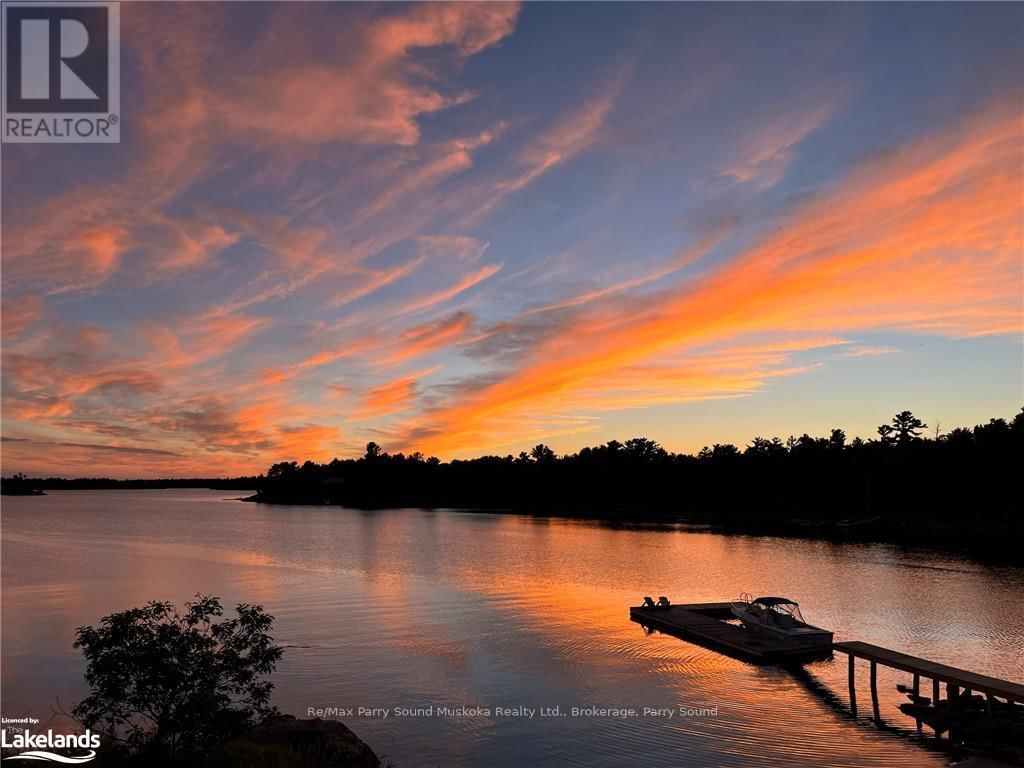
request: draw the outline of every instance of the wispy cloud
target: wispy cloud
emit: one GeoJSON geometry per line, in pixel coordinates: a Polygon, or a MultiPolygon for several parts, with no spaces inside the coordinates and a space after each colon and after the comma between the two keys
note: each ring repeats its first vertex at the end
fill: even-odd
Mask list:
{"type": "Polygon", "coordinates": [[[868,357],[890,355],[898,353],[900,349],[890,346],[858,346],[846,351],[841,354],[846,357],[868,357]]]}
{"type": "Polygon", "coordinates": [[[816,108],[778,116],[753,128],[722,171],[723,175],[742,183],[753,184],[762,188],[773,186],[780,180],[790,165],[797,146],[813,132],[822,126],[836,110],[831,106],[822,106],[816,108]]]}
{"type": "MultiPolygon", "coordinates": [[[[809,202],[787,218],[781,230],[697,281],[619,309],[613,317],[593,312],[569,318],[559,332],[543,340],[529,361],[497,381],[423,416],[430,430],[410,426],[410,435],[431,433],[430,439],[409,440],[409,446],[429,452],[450,453],[502,438],[499,424],[525,413],[562,410],[585,401],[589,409],[622,407],[622,397],[593,397],[640,362],[677,350],[740,338],[749,333],[804,333],[889,328],[954,335],[1019,329],[1019,257],[1021,198],[1016,192],[1023,161],[1018,118],[1008,104],[1001,106],[868,164],[852,173],[830,193],[809,202]]],[[[690,396],[705,397],[750,390],[771,373],[748,360],[738,378],[722,368],[701,366],[699,356],[686,374],[691,382],[690,396]]],[[[638,402],[653,402],[649,390],[638,402]]]]}
{"type": "Polygon", "coordinates": [[[401,308],[400,313],[405,316],[416,314],[441,305],[488,279],[501,270],[502,263],[484,265],[463,275],[457,279],[455,283],[439,291],[416,297],[404,304],[401,308]]]}
{"type": "Polygon", "coordinates": [[[445,348],[466,337],[472,327],[473,317],[466,312],[460,311],[438,321],[434,321],[408,329],[400,335],[398,348],[383,357],[381,363],[385,365],[391,365],[419,357],[440,349],[445,348]]]}
{"type": "Polygon", "coordinates": [[[427,377],[440,370],[442,366],[438,365],[400,377],[370,388],[364,394],[361,405],[348,420],[353,421],[361,421],[402,412],[412,408],[419,392],[418,385],[420,380],[427,377]]]}

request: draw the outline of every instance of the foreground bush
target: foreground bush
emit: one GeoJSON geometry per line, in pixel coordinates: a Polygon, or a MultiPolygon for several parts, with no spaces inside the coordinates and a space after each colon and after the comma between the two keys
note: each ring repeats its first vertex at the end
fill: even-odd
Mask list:
{"type": "Polygon", "coordinates": [[[282,654],[268,633],[275,620],[258,605],[238,604],[235,618],[215,622],[224,612],[217,597],[199,596],[181,612],[171,603],[156,602],[103,617],[98,627],[78,627],[74,647],[82,650],[88,664],[85,676],[92,693],[71,710],[73,715],[84,727],[102,735],[102,763],[132,762],[141,765],[199,765],[225,743],[244,734],[277,712],[268,703],[273,684],[263,678],[273,671],[282,654]]]}

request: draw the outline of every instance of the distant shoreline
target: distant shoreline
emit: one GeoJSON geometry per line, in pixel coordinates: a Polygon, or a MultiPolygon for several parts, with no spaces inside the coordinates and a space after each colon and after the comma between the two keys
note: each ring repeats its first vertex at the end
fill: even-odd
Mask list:
{"type": "Polygon", "coordinates": [[[5,492],[80,490],[202,488],[224,491],[257,491],[244,501],[286,505],[323,505],[364,509],[406,508],[449,509],[593,520],[614,525],[700,524],[725,533],[803,537],[839,541],[873,541],[1017,555],[1024,547],[1024,524],[1017,478],[1024,456],[1024,408],[1011,419],[995,418],[971,428],[959,427],[931,438],[924,435],[927,425],[905,410],[878,427],[878,440],[849,439],[840,428],[823,437],[753,438],[745,447],[718,443],[693,455],[673,453],[646,437],[617,440],[560,455],[541,443],[527,453],[446,461],[420,454],[386,453],[378,443],[369,442],[363,457],[325,462],[278,462],[261,475],[232,478],[161,478],[126,480],[106,478],[30,478],[20,473],[1,481],[5,492]]]}
{"type": "Polygon", "coordinates": [[[231,490],[251,491],[259,486],[263,478],[252,476],[235,478],[170,478],[148,479],[82,478],[4,478],[0,491],[4,495],[38,495],[44,491],[65,490],[161,490],[184,489],[231,490]]]}

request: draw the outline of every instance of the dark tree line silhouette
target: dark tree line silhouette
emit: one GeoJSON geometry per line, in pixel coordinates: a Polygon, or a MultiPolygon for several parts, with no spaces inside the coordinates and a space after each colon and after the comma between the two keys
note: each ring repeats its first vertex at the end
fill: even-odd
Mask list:
{"type": "Polygon", "coordinates": [[[560,456],[543,443],[519,454],[443,462],[420,454],[389,454],[372,442],[363,457],[323,464],[286,462],[273,465],[260,483],[256,501],[292,504],[338,504],[366,508],[403,506],[483,508],[641,520],[673,517],[771,529],[787,524],[803,528],[815,526],[893,528],[961,525],[974,529],[1020,532],[1022,526],[1017,478],[1024,454],[1024,409],[1009,421],[998,417],[980,425],[927,436],[928,425],[906,410],[878,428],[878,438],[849,440],[842,429],[834,429],[825,437],[754,438],[744,447],[724,443],[705,447],[695,455],[672,453],[646,437],[610,442],[560,456]]]}
{"type": "Polygon", "coordinates": [[[940,433],[906,410],[897,414],[870,439],[848,438],[842,429],[832,429],[827,436],[755,437],[743,447],[725,443],[706,446],[694,455],[670,452],[646,436],[605,443],[560,456],[543,443],[516,455],[490,455],[446,462],[419,454],[389,453],[372,441],[362,457],[324,463],[281,462],[271,466],[265,476],[224,479],[133,480],[4,478],[4,492],[25,492],[30,489],[199,487],[258,490],[252,501],[283,504],[336,504],[368,509],[388,507],[442,507],[514,511],[632,521],[685,520],[758,532],[821,529],[889,538],[918,538],[932,530],[940,538],[980,535],[987,541],[1019,546],[1024,535],[1018,478],[1024,457],[1024,409],[1012,419],[995,418],[984,424],[940,433]]]}

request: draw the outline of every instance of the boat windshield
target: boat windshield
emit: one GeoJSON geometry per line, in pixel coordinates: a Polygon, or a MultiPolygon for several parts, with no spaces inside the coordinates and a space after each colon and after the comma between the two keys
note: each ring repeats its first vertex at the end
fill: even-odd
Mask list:
{"type": "Polygon", "coordinates": [[[761,597],[753,601],[752,606],[757,606],[766,616],[770,616],[781,624],[793,622],[805,623],[797,603],[784,598],[772,597],[761,597]]]}

